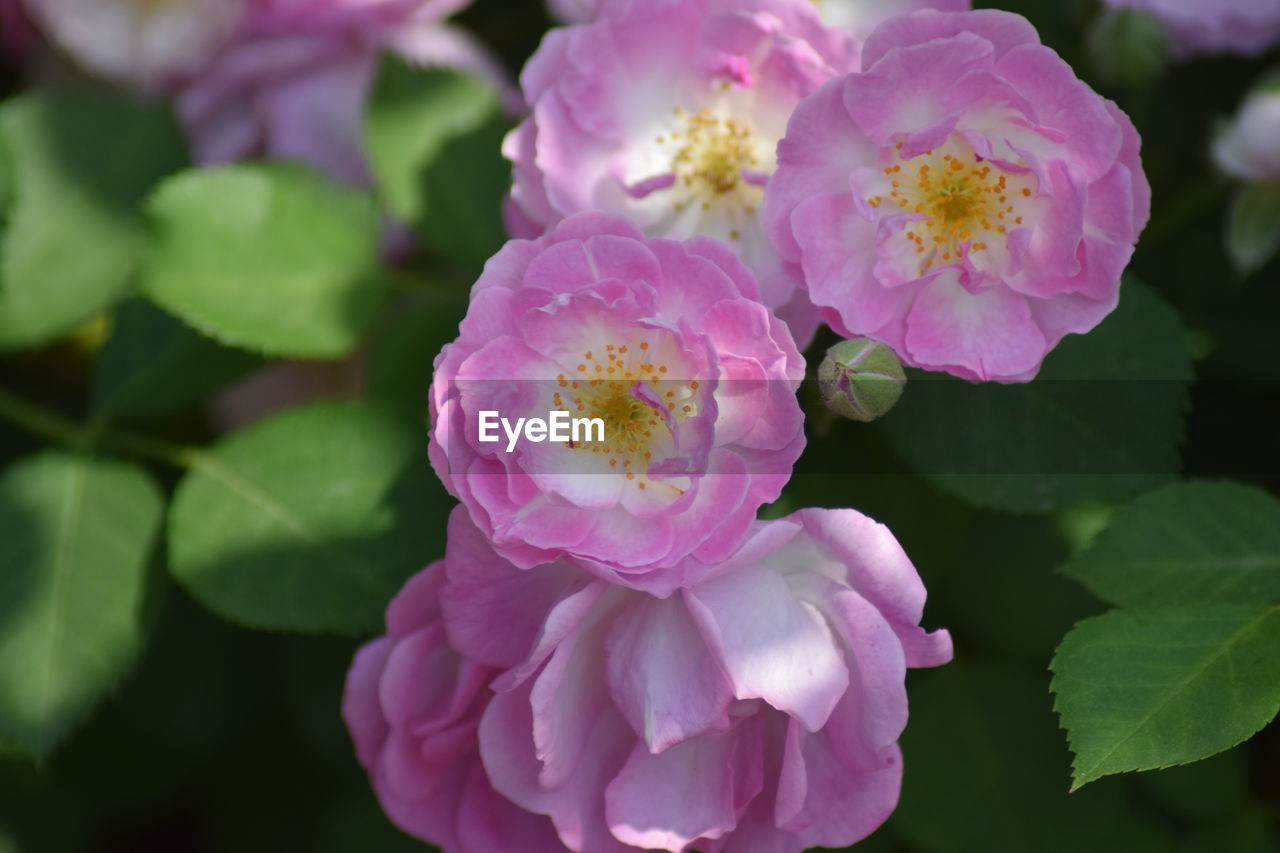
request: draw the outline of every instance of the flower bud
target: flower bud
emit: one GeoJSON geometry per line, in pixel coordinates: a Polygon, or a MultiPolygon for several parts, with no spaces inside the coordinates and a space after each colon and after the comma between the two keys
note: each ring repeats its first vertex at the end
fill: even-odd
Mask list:
{"type": "Polygon", "coordinates": [[[1163,73],[1168,59],[1168,44],[1164,25],[1153,14],[1140,9],[1125,7],[1112,7],[1104,10],[1095,18],[1088,35],[1087,44],[1090,58],[1100,77],[1107,83],[1140,87],[1151,82],[1163,73]]]}
{"type": "Polygon", "coordinates": [[[865,338],[856,338],[843,341],[830,348],[818,370],[819,388],[823,400],[828,407],[844,417],[861,422],[871,422],[887,413],[898,402],[907,381],[900,361],[892,349],[881,343],[865,338]]]}
{"type": "Polygon", "coordinates": [[[1280,184],[1280,69],[1263,77],[1246,98],[1238,113],[1219,130],[1214,141],[1213,150],[1214,159],[1222,171],[1246,182],[1280,184]]]}
{"type": "Polygon", "coordinates": [[[1222,171],[1245,182],[1229,206],[1226,227],[1226,245],[1229,257],[1238,272],[1247,275],[1260,270],[1280,251],[1280,68],[1261,78],[1246,98],[1237,115],[1219,129],[1213,147],[1214,160],[1222,171]]]}

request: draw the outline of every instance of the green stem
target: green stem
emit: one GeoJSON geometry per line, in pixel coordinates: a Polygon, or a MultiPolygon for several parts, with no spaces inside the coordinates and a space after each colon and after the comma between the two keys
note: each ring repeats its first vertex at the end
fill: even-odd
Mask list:
{"type": "Polygon", "coordinates": [[[87,436],[82,428],[70,421],[56,414],[0,389],[0,417],[5,419],[33,434],[78,448],[87,445],[87,436]]]}
{"type": "Polygon", "coordinates": [[[94,449],[139,456],[184,469],[197,464],[203,453],[201,449],[174,444],[143,435],[108,429],[101,422],[95,421],[85,425],[77,423],[0,388],[0,417],[35,435],[70,447],[75,450],[94,449]]]}

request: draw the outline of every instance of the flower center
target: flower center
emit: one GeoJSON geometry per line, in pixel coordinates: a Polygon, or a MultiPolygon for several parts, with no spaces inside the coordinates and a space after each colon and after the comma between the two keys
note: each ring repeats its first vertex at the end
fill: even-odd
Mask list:
{"type": "Polygon", "coordinates": [[[643,490],[647,487],[646,471],[656,443],[670,444],[680,422],[697,414],[699,382],[665,379],[670,367],[650,355],[651,342],[642,341],[637,344],[606,344],[602,359],[596,351],[586,351],[572,374],[562,374],[557,377],[559,389],[553,396],[553,405],[576,418],[599,418],[605,423],[604,442],[565,443],[572,450],[602,455],[608,459],[610,468],[617,470],[643,490]]]}
{"type": "Polygon", "coordinates": [[[887,201],[900,211],[923,217],[907,224],[902,233],[904,239],[914,244],[914,253],[919,256],[919,271],[921,276],[935,266],[956,263],[988,250],[990,241],[1007,247],[1008,230],[1022,225],[1024,217],[1017,208],[1019,201],[1033,195],[1030,176],[1002,170],[970,152],[959,151],[959,146],[948,146],[948,154],[939,149],[884,167],[884,174],[889,180],[889,192],[867,200],[876,209],[887,201]]]}
{"type": "MultiPolygon", "coordinates": [[[[671,133],[674,140],[681,145],[673,157],[672,170],[684,186],[700,190],[703,194],[722,195],[737,188],[744,172],[759,168],[759,162],[755,149],[756,143],[749,127],[735,119],[716,117],[705,108],[687,117],[685,129],[671,133]]],[[[678,110],[677,115],[682,116],[684,112],[678,110]]]]}

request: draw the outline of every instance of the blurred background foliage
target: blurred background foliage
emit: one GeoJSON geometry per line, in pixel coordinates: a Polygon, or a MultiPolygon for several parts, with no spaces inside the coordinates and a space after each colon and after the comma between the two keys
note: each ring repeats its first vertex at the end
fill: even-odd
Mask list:
{"type": "MultiPolygon", "coordinates": [[[[342,189],[290,164],[182,172],[186,154],[164,110],[96,91],[10,101],[0,108],[0,190],[7,280],[33,275],[50,286],[0,299],[0,654],[0,853],[423,850],[382,818],[337,714],[345,669],[360,639],[378,631],[385,602],[407,576],[441,553],[448,502],[425,460],[426,391],[434,355],[455,333],[471,281],[502,240],[499,206],[509,178],[497,147],[509,123],[480,84],[453,73],[415,70],[388,59],[373,94],[365,133],[378,185],[374,194],[342,189]],[[228,433],[260,404],[209,399],[282,355],[328,365],[335,379],[318,396],[343,396],[354,372],[366,400],[307,405],[228,433]],[[67,575],[78,592],[50,599],[35,577],[52,539],[84,560],[67,575]],[[390,267],[377,262],[378,204],[411,226],[414,248],[390,267]],[[58,654],[29,635],[54,608],[68,637],[58,654]],[[234,229],[248,193],[277,211],[259,229],[234,229]],[[261,295],[285,286],[273,311],[261,295]]],[[[1205,731],[1207,760],[1169,769],[1109,776],[1072,793],[1072,756],[1050,693],[1050,663],[1068,631],[1086,617],[1128,618],[1125,601],[1089,582],[1090,545],[1138,495],[1181,480],[1239,480],[1274,494],[1280,486],[1280,261],[1244,276],[1232,271],[1222,237],[1232,186],[1207,156],[1211,130],[1277,57],[1219,58],[1117,71],[1090,1],[1008,0],[1091,83],[1134,117],[1154,195],[1153,218],[1137,250],[1121,308],[1093,335],[1064,342],[1034,386],[983,389],[913,373],[901,405],[874,427],[835,420],[806,388],[810,445],[773,516],[804,505],[856,507],[891,526],[931,590],[925,624],[951,628],[958,653],[949,667],[911,674],[912,721],[902,742],[908,766],[900,810],[858,850],[933,853],[1036,851],[1261,853],[1280,850],[1280,731],[1275,723],[1232,750],[1205,731]]],[[[535,0],[479,0],[459,18],[517,72],[550,23],[535,0]]],[[[1247,588],[1274,612],[1280,557],[1271,516],[1254,529],[1273,578],[1247,588]]],[[[1217,555],[1211,531],[1195,531],[1194,516],[1221,497],[1174,492],[1192,519],[1187,547],[1217,555]]],[[[1140,505],[1125,514],[1132,535],[1156,548],[1166,533],[1143,531],[1140,505]]],[[[25,89],[19,68],[0,67],[0,93],[9,100],[25,89]]],[[[1246,606],[1200,588],[1186,605],[1246,606]]],[[[828,333],[808,350],[812,368],[833,339],[828,333]]]]}

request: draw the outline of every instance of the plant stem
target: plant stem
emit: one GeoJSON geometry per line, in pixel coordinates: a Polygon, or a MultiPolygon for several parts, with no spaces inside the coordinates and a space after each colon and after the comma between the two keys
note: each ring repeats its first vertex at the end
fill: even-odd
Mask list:
{"type": "Polygon", "coordinates": [[[31,433],[77,450],[93,449],[139,456],[161,462],[179,468],[189,468],[198,463],[203,451],[198,448],[179,445],[143,435],[108,429],[101,422],[93,421],[86,425],[79,424],[0,388],[0,419],[6,420],[31,433]]]}
{"type": "Polygon", "coordinates": [[[0,388],[0,417],[13,423],[30,433],[78,448],[87,444],[87,436],[82,428],[57,414],[42,408],[0,388]]]}

